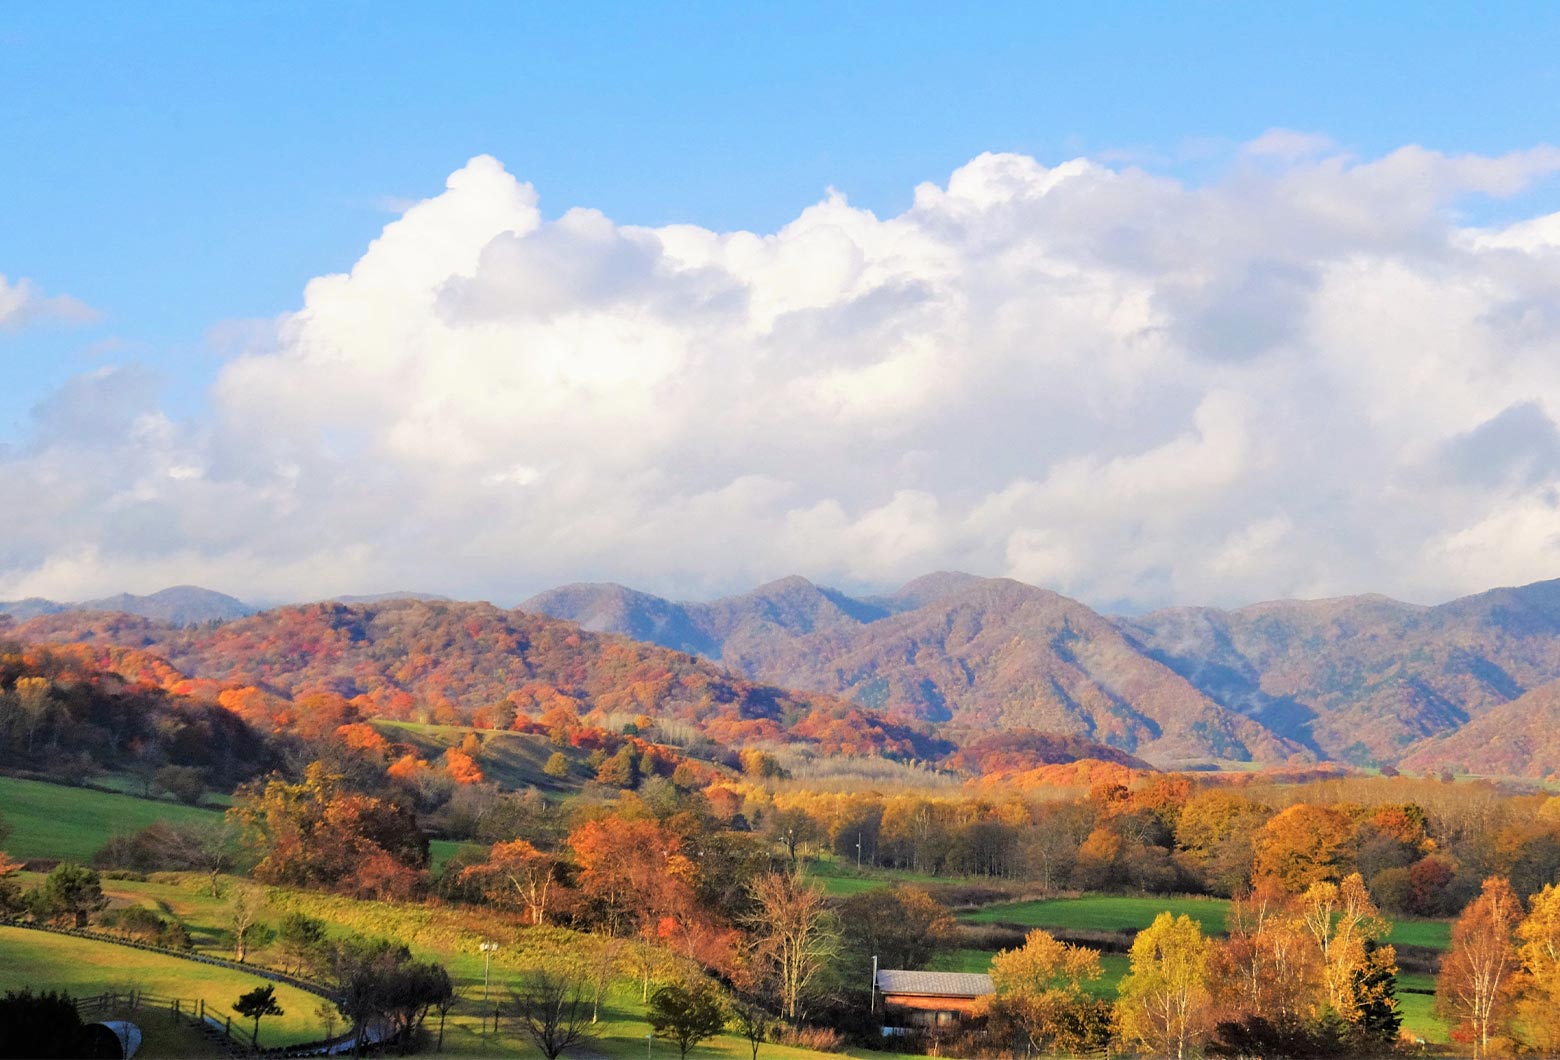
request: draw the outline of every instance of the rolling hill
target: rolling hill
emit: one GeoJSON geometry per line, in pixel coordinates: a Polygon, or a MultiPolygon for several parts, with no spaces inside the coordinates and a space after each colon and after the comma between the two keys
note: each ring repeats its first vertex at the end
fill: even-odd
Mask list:
{"type": "Polygon", "coordinates": [[[1543,779],[1560,773],[1560,681],[1553,681],[1534,689],[1509,702],[1494,707],[1456,731],[1412,746],[1399,763],[1402,768],[1418,771],[1450,770],[1490,776],[1523,776],[1543,779]]]}
{"type": "Polygon", "coordinates": [[[619,637],[586,633],[572,623],[484,604],[398,599],[377,604],[314,604],[277,608],[213,627],[181,627],[117,613],[70,612],[41,616],[11,628],[8,634],[22,640],[138,649],[165,658],[182,674],[230,686],[249,686],[292,699],[310,693],[333,693],[355,701],[372,716],[460,722],[484,710],[490,724],[506,728],[517,712],[539,713],[554,706],[626,720],[644,713],[662,725],[679,722],[723,745],[780,740],[809,744],[826,753],[877,753],[932,758],[947,750],[922,726],[890,719],[835,696],[795,692],[735,675],[693,655],[619,637]]]}
{"type": "Polygon", "coordinates": [[[80,638],[149,649],[194,676],[288,691],[314,688],[367,697],[392,714],[412,701],[460,714],[487,707],[532,684],[629,711],[654,708],[699,724],[719,719],[726,739],[785,732],[817,705],[924,735],[934,729],[957,740],[994,731],[1035,730],[1101,744],[1166,766],[1210,759],[1281,761],[1295,754],[1360,764],[1458,763],[1481,772],[1544,773],[1551,770],[1537,743],[1504,743],[1494,770],[1481,767],[1468,737],[1436,749],[1464,730],[1498,735],[1526,725],[1530,693],[1560,678],[1560,581],[1497,589],[1429,608],[1371,595],[1309,601],[1276,601],[1228,610],[1184,606],[1129,618],[1109,618],[1056,593],[1008,580],[938,572],[882,596],[857,597],[792,576],[710,603],[675,602],[615,584],[572,584],[534,596],[514,611],[407,596],[358,604],[315,604],[232,619],[213,629],[179,628],[197,612],[171,605],[154,614],[146,598],[115,598],[140,612],[99,615],[34,600],[12,620],[21,635],[56,640],[80,638]],[[642,667],[670,676],[669,683],[639,680],[642,667]],[[583,638],[570,653],[559,648],[572,634],[583,638]]]}

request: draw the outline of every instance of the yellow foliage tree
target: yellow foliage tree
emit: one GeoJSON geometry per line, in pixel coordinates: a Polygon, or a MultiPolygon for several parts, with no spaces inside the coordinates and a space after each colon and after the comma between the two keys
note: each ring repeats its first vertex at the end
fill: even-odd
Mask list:
{"type": "Polygon", "coordinates": [[[985,1005],[994,1033],[1008,1032],[1013,1038],[1020,1038],[1027,1051],[1088,1052],[1096,1043],[1089,1041],[1089,1021],[1080,1017],[1092,1004],[1083,984],[1098,979],[1101,974],[1099,955],[1095,950],[1062,943],[1044,930],[1031,930],[1021,947],[1000,952],[991,961],[991,975],[995,992],[985,1005]]]}
{"type": "Polygon", "coordinates": [[[1116,1008],[1117,1024],[1122,1036],[1157,1055],[1173,1055],[1180,1060],[1197,1047],[1208,1029],[1211,997],[1207,986],[1211,946],[1199,923],[1184,914],[1176,918],[1164,911],[1136,937],[1131,950],[1131,972],[1121,981],[1116,1008]]]}
{"type": "Polygon", "coordinates": [[[1371,947],[1369,943],[1384,939],[1390,928],[1373,903],[1360,874],[1352,873],[1339,884],[1320,882],[1312,884],[1301,897],[1303,922],[1319,953],[1326,1000],[1341,1017],[1350,1022],[1358,1022],[1363,1007],[1373,999],[1359,996],[1357,985],[1372,966],[1396,974],[1395,953],[1391,946],[1371,947]]]}
{"type": "Polygon", "coordinates": [[[1519,940],[1518,954],[1527,979],[1525,989],[1517,1007],[1519,1025],[1526,1043],[1546,1056],[1560,1053],[1560,888],[1551,883],[1530,898],[1530,911],[1515,931],[1519,940]]]}

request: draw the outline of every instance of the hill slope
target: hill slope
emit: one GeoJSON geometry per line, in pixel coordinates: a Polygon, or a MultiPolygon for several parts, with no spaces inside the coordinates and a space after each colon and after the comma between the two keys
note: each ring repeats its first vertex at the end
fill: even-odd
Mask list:
{"type": "Polygon", "coordinates": [[[1171,609],[1120,622],[1122,629],[1147,652],[1226,707],[1259,720],[1278,733],[1340,760],[1393,762],[1418,740],[1454,731],[1469,721],[1560,675],[1560,581],[1490,591],[1435,607],[1421,607],[1370,595],[1317,601],[1279,601],[1230,611],[1196,608],[1171,609]]]}
{"type": "Polygon", "coordinates": [[[1027,728],[1086,738],[1162,761],[1207,758],[1281,760],[1300,748],[1211,701],[1179,675],[1135,649],[1109,621],[1076,601],[1010,580],[943,572],[915,580],[893,595],[860,600],[793,576],[744,594],[704,604],[677,604],[618,586],[570,586],[534,597],[521,607],[704,654],[754,679],[848,697],[875,710],[947,724],[954,729],[1027,728]]]}
{"type": "Polygon", "coordinates": [[[646,714],[658,722],[682,722],[725,745],[768,740],[799,740],[830,752],[932,756],[944,750],[921,729],[890,721],[835,697],[794,692],[748,680],[687,654],[614,636],[585,633],[572,623],[486,605],[404,599],[355,606],[327,603],[278,608],[211,628],[182,628],[118,614],[80,612],[41,616],[14,628],[10,635],[33,641],[120,645],[158,653],[183,673],[229,685],[254,686],[290,697],[326,691],[352,699],[374,716],[460,721],[484,710],[491,724],[506,728],[518,712],[535,716],[553,707],[624,717],[646,714]]]}
{"type": "Polygon", "coordinates": [[[1400,762],[1402,768],[1418,771],[1449,769],[1487,775],[1545,778],[1560,773],[1560,680],[1544,684],[1507,703],[1496,706],[1454,732],[1420,742],[1410,749],[1400,762]]]}

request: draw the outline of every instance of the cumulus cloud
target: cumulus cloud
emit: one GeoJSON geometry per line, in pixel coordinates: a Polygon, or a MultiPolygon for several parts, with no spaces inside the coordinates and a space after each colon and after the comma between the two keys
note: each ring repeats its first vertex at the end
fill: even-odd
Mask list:
{"type": "Polygon", "coordinates": [[[0,489],[35,498],[0,542],[0,593],[77,597],[195,580],[261,600],[406,586],[508,601],[562,580],[613,579],[677,595],[708,595],[794,572],[851,587],[882,586],[946,566],[1024,578],[1111,608],[1379,590],[1422,600],[1560,573],[1560,215],[1478,230],[1457,220],[1468,195],[1512,195],[1560,169],[1560,152],[1544,147],[1496,157],[1448,156],[1411,145],[1378,159],[1349,158],[1320,137],[1273,131],[1247,146],[1220,179],[1194,187],[1136,167],[985,154],[916,193],[905,213],[880,218],[833,191],[773,234],[631,225],[583,207],[544,217],[536,191],[484,156],[455,171],[441,193],[404,209],[347,273],[311,280],[296,312],[240,328],[203,418],[171,423],[133,371],[100,370],[40,405],[32,442],[0,456],[0,489]]]}
{"type": "Polygon", "coordinates": [[[78,299],[68,295],[46,295],[29,278],[23,277],[11,283],[4,274],[0,274],[0,332],[17,331],[32,324],[49,321],[68,323],[85,323],[97,320],[97,312],[78,299]]]}

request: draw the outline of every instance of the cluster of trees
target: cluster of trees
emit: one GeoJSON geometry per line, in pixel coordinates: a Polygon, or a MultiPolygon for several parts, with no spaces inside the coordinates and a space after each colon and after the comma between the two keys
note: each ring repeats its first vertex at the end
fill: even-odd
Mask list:
{"type": "Polygon", "coordinates": [[[1288,784],[1199,783],[1185,775],[1149,774],[1129,784],[1109,779],[1069,798],[1069,789],[1051,789],[1043,799],[1024,791],[988,795],[984,789],[894,794],[824,791],[754,783],[706,789],[712,806],[723,808],[791,846],[830,850],[843,859],[940,876],[986,876],[1029,881],[1045,888],[1237,895],[1268,877],[1294,888],[1359,872],[1382,908],[1398,915],[1451,916],[1469,902],[1489,875],[1507,876],[1520,890],[1533,891],[1560,874],[1560,798],[1506,793],[1484,783],[1384,777],[1288,784]]]}
{"type": "Polygon", "coordinates": [[[1436,1004],[1438,1012],[1453,1023],[1453,1039],[1471,1047],[1476,1057],[1525,1051],[1551,1055],[1560,1050],[1560,887],[1548,883],[1524,904],[1509,880],[1496,876],[1484,881],[1480,894],[1467,906],[1453,927],[1451,951],[1443,961],[1437,984],[1436,1004]]]}
{"type": "Polygon", "coordinates": [[[567,622],[486,605],[401,600],[372,605],[318,604],[280,608],[213,627],[178,627],[92,612],[47,616],[27,623],[23,632],[39,640],[135,645],[167,660],[164,686],[205,701],[221,700],[263,730],[268,719],[281,728],[314,712],[301,701],[325,692],[341,696],[359,715],[501,729],[528,727],[556,707],[574,711],[593,725],[608,717],[650,714],[659,722],[688,725],[707,746],[741,746],[757,742],[803,743],[825,754],[931,757],[947,749],[923,725],[898,722],[837,697],[792,691],[744,679],[692,655],[618,637],[590,634],[567,622]]]}
{"type": "Polygon", "coordinates": [[[6,1031],[0,1038],[0,1058],[11,1060],[48,1060],[92,1055],[89,1051],[96,1043],[89,1035],[70,996],[61,992],[49,991],[36,994],[29,989],[7,991],[0,999],[0,1027],[6,1031]]]}
{"type": "Polygon", "coordinates": [[[33,887],[24,892],[8,879],[20,866],[0,852],[0,919],[29,915],[39,920],[71,928],[86,928],[92,916],[106,907],[108,901],[102,893],[100,876],[96,871],[71,862],[62,862],[33,887]]]}
{"type": "Polygon", "coordinates": [[[1179,1057],[1205,1050],[1220,1056],[1377,1054],[1396,1042],[1400,1021],[1395,1000],[1396,959],[1392,947],[1382,943],[1389,929],[1357,873],[1338,883],[1315,883],[1297,893],[1270,882],[1233,905],[1227,939],[1210,938],[1192,918],[1163,913],[1133,940],[1130,968],[1113,1005],[1093,996],[1087,985],[1102,975],[1098,951],[1059,941],[1044,931],[1032,931],[1021,947],[998,954],[991,965],[995,993],[986,1002],[987,1025],[981,1033],[992,1045],[1028,1052],[1090,1052],[1115,1040],[1126,1048],[1179,1057]]]}
{"type": "Polygon", "coordinates": [[[77,781],[84,776],[111,770],[128,772],[142,779],[145,795],[166,792],[184,801],[197,801],[205,787],[226,791],[276,763],[274,748],[240,719],[217,705],[172,694],[156,682],[178,676],[143,653],[118,649],[92,649],[84,645],[46,647],[0,642],[0,767],[77,781]]]}

